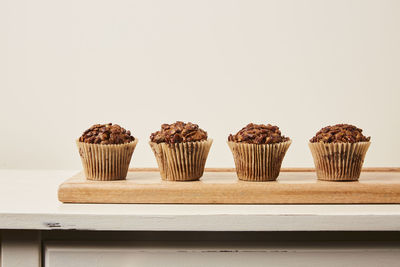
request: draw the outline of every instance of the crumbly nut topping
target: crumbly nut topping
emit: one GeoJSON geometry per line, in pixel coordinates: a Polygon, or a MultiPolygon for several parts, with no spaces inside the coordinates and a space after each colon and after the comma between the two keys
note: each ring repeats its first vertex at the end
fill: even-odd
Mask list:
{"type": "Polygon", "coordinates": [[[151,134],[150,139],[152,142],[159,143],[166,143],[170,144],[187,142],[191,142],[202,141],[207,140],[207,132],[203,130],[196,124],[190,122],[186,123],[179,121],[172,124],[161,124],[161,130],[151,134]]]}
{"type": "Polygon", "coordinates": [[[79,139],[80,142],[95,144],[122,144],[131,142],[136,139],[131,135],[131,132],[126,130],[120,126],[116,124],[109,123],[107,124],[95,124],[85,131],[79,139]]]}
{"type": "Polygon", "coordinates": [[[362,134],[363,130],[358,128],[355,126],[348,124],[337,124],[337,125],[325,127],[318,131],[314,137],[310,139],[311,143],[319,142],[328,143],[347,143],[366,142],[370,141],[371,137],[367,137],[362,134]]]}
{"type": "Polygon", "coordinates": [[[256,124],[250,123],[234,135],[230,134],[227,141],[238,142],[253,144],[272,144],[284,142],[291,139],[281,134],[278,126],[274,126],[270,124],[265,125],[263,124],[256,124]]]}

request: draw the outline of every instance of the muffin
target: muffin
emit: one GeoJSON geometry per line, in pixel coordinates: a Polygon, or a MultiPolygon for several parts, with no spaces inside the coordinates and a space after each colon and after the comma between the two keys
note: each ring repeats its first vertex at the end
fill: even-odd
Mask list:
{"type": "Polygon", "coordinates": [[[234,135],[229,135],[228,140],[228,144],[233,154],[237,175],[240,180],[249,181],[275,181],[279,175],[282,162],[285,155],[291,143],[290,138],[284,136],[279,129],[279,127],[271,125],[257,124],[250,123],[234,135]]]}
{"type": "Polygon", "coordinates": [[[199,128],[199,126],[190,122],[188,123],[178,121],[172,124],[163,124],[160,131],[155,132],[151,134],[149,143],[153,151],[157,161],[162,179],[170,181],[189,181],[198,180],[202,177],[207,157],[212,144],[212,139],[208,138],[207,132],[199,128]]]}
{"type": "Polygon", "coordinates": [[[76,141],[84,170],[85,175],[88,180],[110,181],[113,180],[122,180],[126,178],[132,155],[138,141],[132,136],[130,131],[128,131],[116,124],[109,123],[107,124],[98,124],[94,125],[85,131],[80,138],[76,141]]]}
{"type": "Polygon", "coordinates": [[[314,137],[310,139],[309,146],[313,157],[317,175],[319,180],[336,181],[354,181],[358,180],[360,175],[365,156],[370,144],[370,137],[367,137],[362,134],[362,129],[360,129],[355,126],[347,124],[337,124],[337,125],[325,127],[318,131],[314,137]]]}

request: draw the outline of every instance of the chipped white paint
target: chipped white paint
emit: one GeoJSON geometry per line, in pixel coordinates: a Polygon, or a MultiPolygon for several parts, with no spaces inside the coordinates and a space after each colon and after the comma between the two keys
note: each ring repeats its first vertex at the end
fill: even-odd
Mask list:
{"type": "Polygon", "coordinates": [[[172,230],[188,231],[192,230],[207,231],[277,231],[364,230],[400,230],[400,205],[148,205],[126,204],[62,204],[57,199],[57,189],[59,184],[77,171],[36,171],[0,170],[0,229],[68,229],[91,230],[172,230]]]}

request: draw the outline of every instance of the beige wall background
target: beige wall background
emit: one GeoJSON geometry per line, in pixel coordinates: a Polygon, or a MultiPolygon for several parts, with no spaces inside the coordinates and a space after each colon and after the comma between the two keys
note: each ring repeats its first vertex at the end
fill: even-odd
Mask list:
{"type": "Polygon", "coordinates": [[[81,167],[74,141],[86,128],[95,123],[113,122],[130,129],[140,140],[131,165],[138,167],[156,166],[156,162],[147,143],[150,133],[158,129],[161,123],[179,120],[197,122],[215,140],[207,162],[209,167],[232,167],[233,162],[226,140],[229,133],[235,132],[249,122],[278,124],[284,134],[293,138],[293,143],[284,161],[284,166],[305,167],[314,165],[306,143],[318,129],[327,125],[345,122],[354,124],[364,129],[365,134],[372,136],[372,145],[366,159],[365,166],[400,166],[400,106],[400,1],[310,0],[287,1],[169,0],[142,1],[56,0],[0,0],[0,168],[77,169],[81,167]]]}

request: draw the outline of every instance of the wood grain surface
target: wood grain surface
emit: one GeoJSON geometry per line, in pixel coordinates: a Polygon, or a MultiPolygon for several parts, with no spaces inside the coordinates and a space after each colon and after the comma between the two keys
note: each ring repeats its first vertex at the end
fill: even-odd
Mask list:
{"type": "Polygon", "coordinates": [[[127,180],[119,181],[89,181],[85,179],[83,173],[80,173],[61,184],[58,193],[59,201],[66,203],[150,203],[181,204],[352,204],[400,203],[400,173],[398,168],[388,168],[378,169],[374,168],[369,171],[363,171],[360,180],[356,182],[337,182],[317,181],[314,171],[291,169],[282,172],[276,182],[250,182],[238,181],[235,173],[226,169],[213,169],[206,171],[200,181],[188,182],[178,182],[162,181],[159,174],[155,169],[137,170],[129,171],[127,180]]]}

